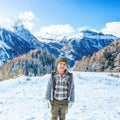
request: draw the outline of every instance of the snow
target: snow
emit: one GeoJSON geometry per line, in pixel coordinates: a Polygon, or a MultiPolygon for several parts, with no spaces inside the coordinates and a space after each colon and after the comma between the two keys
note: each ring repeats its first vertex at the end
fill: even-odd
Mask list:
{"type": "Polygon", "coordinates": [[[0,67],[4,65],[2,64],[4,64],[2,60],[0,60],[0,67]]]}
{"type": "Polygon", "coordinates": [[[73,33],[64,35],[66,34],[61,34],[63,35],[56,33],[58,34],[53,33],[49,33],[47,32],[43,33],[38,36],[39,35],[34,35],[40,40],[38,41],[49,43],[49,42],[64,41],[62,40],[68,41],[74,39],[75,39],[79,42],[81,42],[79,41],[85,37],[86,38],[99,40],[100,39],[104,39],[102,40],[107,39],[105,40],[109,39],[113,39],[113,40],[117,39],[117,37],[109,34],[104,34],[97,31],[90,29],[92,30],[88,29],[90,30],[85,29],[87,30],[84,29],[81,29],[79,33],[73,33]]]}
{"type": "Polygon", "coordinates": [[[3,64],[3,61],[7,55],[8,59],[9,58],[9,54],[8,54],[7,50],[11,49],[4,41],[0,41],[0,55],[1,59],[0,62],[0,66],[4,65],[3,64]],[[1,56],[2,56],[2,57],[1,58],[1,56]]]}
{"type": "MultiPolygon", "coordinates": [[[[75,102],[72,107],[72,108],[68,110],[68,112],[66,116],[66,120],[119,120],[120,116],[120,73],[113,73],[114,76],[110,76],[111,73],[105,73],[79,72],[73,72],[74,76],[75,90],[75,102]]],[[[45,93],[48,80],[50,76],[50,74],[48,74],[42,77],[33,77],[21,76],[15,79],[11,79],[4,81],[0,82],[0,120],[50,120],[51,116],[50,109],[47,108],[47,105],[45,99],[45,93]]]]}
{"type": "Polygon", "coordinates": [[[4,41],[0,41],[0,48],[5,50],[5,48],[10,49],[10,48],[4,41]]]}

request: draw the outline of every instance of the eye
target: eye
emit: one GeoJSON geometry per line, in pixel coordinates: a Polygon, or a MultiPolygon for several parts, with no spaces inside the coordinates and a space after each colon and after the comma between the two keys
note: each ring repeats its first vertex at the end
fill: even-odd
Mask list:
{"type": "Polygon", "coordinates": [[[61,65],[62,65],[61,61],[60,64],[61,65]]]}
{"type": "Polygon", "coordinates": [[[65,62],[63,65],[66,66],[65,62]]]}

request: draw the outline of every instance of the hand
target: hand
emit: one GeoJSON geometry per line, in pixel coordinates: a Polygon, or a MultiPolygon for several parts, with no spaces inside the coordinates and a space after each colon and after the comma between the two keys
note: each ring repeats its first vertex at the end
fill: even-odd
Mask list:
{"type": "Polygon", "coordinates": [[[50,100],[46,100],[48,109],[50,108],[51,104],[50,105],[50,100]]]}
{"type": "Polygon", "coordinates": [[[71,106],[72,108],[73,102],[69,102],[68,107],[70,110],[71,106]]]}

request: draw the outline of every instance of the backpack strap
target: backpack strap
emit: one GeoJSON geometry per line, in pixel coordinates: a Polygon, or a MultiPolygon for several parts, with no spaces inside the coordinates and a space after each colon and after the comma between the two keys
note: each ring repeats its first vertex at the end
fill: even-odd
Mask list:
{"type": "Polygon", "coordinates": [[[53,87],[53,95],[54,97],[54,92],[56,83],[55,80],[55,76],[56,72],[54,71],[52,71],[51,75],[53,87]]]}
{"type": "Polygon", "coordinates": [[[72,85],[73,79],[73,73],[68,72],[67,75],[68,73],[69,78],[67,83],[68,89],[68,97],[70,97],[70,90],[72,85]]]}

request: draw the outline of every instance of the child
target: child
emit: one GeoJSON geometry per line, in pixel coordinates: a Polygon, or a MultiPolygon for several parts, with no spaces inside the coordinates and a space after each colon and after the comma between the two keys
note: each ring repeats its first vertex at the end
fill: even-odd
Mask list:
{"type": "Polygon", "coordinates": [[[49,81],[48,82],[46,93],[46,99],[49,107],[50,104],[51,106],[52,120],[58,120],[58,116],[59,118],[59,120],[65,120],[65,118],[68,108],[70,108],[71,107],[73,102],[74,102],[74,89],[73,74],[69,72],[68,71],[67,69],[68,61],[66,57],[62,56],[63,57],[59,57],[56,61],[57,70],[56,71],[51,73],[51,77],[49,81]]]}

